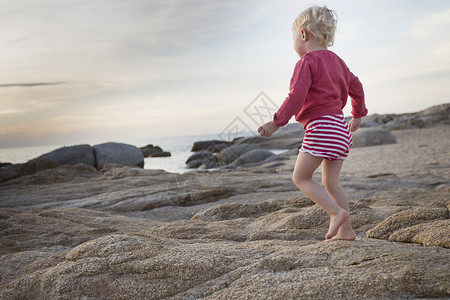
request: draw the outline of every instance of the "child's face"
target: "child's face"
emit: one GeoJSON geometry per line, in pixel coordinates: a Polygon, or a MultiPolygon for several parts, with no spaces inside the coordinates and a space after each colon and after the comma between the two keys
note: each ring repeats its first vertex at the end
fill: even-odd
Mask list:
{"type": "Polygon", "coordinates": [[[305,46],[305,32],[302,28],[298,27],[297,28],[293,30],[294,48],[294,49],[299,56],[301,56],[301,57],[307,53],[305,46]]]}

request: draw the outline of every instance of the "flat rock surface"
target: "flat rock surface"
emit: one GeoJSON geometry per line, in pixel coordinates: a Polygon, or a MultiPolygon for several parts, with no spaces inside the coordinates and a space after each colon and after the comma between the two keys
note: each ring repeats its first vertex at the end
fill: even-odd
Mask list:
{"type": "MultiPolygon", "coordinates": [[[[419,129],[396,130],[397,144],[352,149],[341,173],[341,184],[349,195],[352,224],[358,236],[356,241],[323,242],[329,221],[327,215],[297,189],[291,180],[295,156],[276,167],[267,166],[175,174],[155,170],[107,165],[100,171],[85,165],[63,166],[0,183],[0,299],[289,299],[379,299],[450,298],[450,225],[449,218],[450,196],[450,126],[443,125],[419,129]]],[[[313,178],[320,182],[320,169],[313,178]]]]}

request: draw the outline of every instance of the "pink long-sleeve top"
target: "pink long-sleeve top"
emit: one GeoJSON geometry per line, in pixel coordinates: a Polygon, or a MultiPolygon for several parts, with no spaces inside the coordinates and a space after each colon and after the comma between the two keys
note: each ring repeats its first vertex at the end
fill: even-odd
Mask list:
{"type": "Polygon", "coordinates": [[[287,97],[273,117],[274,123],[279,126],[285,126],[294,114],[296,119],[305,128],[310,121],[322,116],[332,114],[343,114],[342,110],[347,102],[348,96],[351,96],[352,114],[353,118],[359,118],[367,115],[367,111],[364,99],[364,91],[361,83],[357,77],[352,73],[341,58],[334,53],[328,50],[318,50],[307,53],[296,64],[290,84],[290,89],[287,97]]]}

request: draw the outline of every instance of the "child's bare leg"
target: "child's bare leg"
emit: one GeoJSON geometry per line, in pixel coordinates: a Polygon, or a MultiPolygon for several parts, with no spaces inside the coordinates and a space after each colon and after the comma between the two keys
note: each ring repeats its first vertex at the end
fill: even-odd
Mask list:
{"type": "Polygon", "coordinates": [[[316,157],[308,153],[301,152],[298,156],[293,174],[293,180],[296,185],[303,193],[327,212],[331,216],[330,224],[326,239],[330,239],[337,234],[340,227],[349,217],[348,211],[342,208],[334,201],[330,197],[325,189],[319,184],[313,181],[312,178],[314,172],[320,165],[323,159],[319,157],[316,157]]]}
{"type": "MultiPolygon", "coordinates": [[[[344,190],[341,186],[339,182],[339,174],[343,164],[343,160],[332,161],[330,160],[324,160],[322,167],[322,182],[325,188],[332,199],[341,207],[350,213],[348,199],[347,195],[344,190]]],[[[350,221],[349,217],[342,225],[339,229],[338,234],[330,240],[352,240],[356,239],[356,235],[352,227],[350,221]]]]}

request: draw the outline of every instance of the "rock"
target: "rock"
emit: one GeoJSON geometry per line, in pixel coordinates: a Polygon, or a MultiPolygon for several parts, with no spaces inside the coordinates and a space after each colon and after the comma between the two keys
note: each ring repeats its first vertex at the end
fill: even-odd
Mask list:
{"type": "Polygon", "coordinates": [[[18,178],[12,180],[7,183],[11,184],[32,185],[39,185],[59,183],[72,182],[81,179],[92,178],[97,176],[97,170],[93,167],[89,165],[85,164],[69,165],[59,165],[54,162],[50,160],[42,165],[42,160],[40,160],[41,164],[37,167],[37,171],[31,174],[24,174],[25,176],[18,178]]]}
{"type": "Polygon", "coordinates": [[[161,147],[157,146],[152,146],[154,145],[150,144],[149,145],[142,147],[139,148],[145,157],[170,157],[171,155],[171,153],[169,152],[163,151],[161,147]]]}
{"type": "Polygon", "coordinates": [[[256,145],[260,148],[267,149],[286,149],[286,150],[290,149],[301,148],[301,143],[304,135],[303,131],[300,136],[292,137],[289,135],[284,135],[276,137],[276,136],[268,138],[269,137],[252,136],[254,137],[239,138],[233,141],[233,145],[250,144],[256,145]]]}
{"type": "Polygon", "coordinates": [[[259,144],[260,147],[266,149],[277,149],[281,150],[286,149],[286,150],[291,149],[298,149],[301,147],[303,139],[303,135],[302,137],[288,138],[282,138],[274,139],[269,141],[263,142],[259,144]]]}
{"type": "Polygon", "coordinates": [[[190,156],[186,162],[188,168],[197,168],[202,167],[202,169],[219,168],[229,168],[224,165],[234,164],[228,167],[232,168],[239,166],[250,167],[277,160],[283,160],[287,158],[274,156],[273,153],[267,150],[261,150],[247,155],[245,154],[248,152],[262,147],[266,149],[273,149],[299,147],[302,141],[297,138],[290,138],[288,134],[286,134],[282,137],[271,139],[257,136],[245,138],[238,138],[232,141],[233,145],[222,149],[215,157],[213,151],[203,150],[190,156]],[[239,159],[242,155],[246,155],[243,159],[239,159]]]}
{"type": "Polygon", "coordinates": [[[195,152],[203,150],[209,150],[216,148],[214,147],[219,147],[221,148],[225,146],[227,147],[231,145],[231,142],[229,142],[222,140],[212,140],[208,141],[199,141],[194,143],[192,148],[191,151],[195,152]]]}
{"type": "Polygon", "coordinates": [[[102,169],[105,164],[112,163],[118,163],[122,165],[129,166],[138,166],[142,168],[144,167],[144,157],[141,151],[137,147],[130,145],[119,143],[110,142],[93,146],[94,151],[96,159],[96,167],[98,170],[102,169]]]}
{"type": "Polygon", "coordinates": [[[441,247],[450,248],[450,235],[448,234],[450,231],[450,219],[441,220],[421,223],[420,224],[398,230],[389,236],[389,241],[395,242],[412,243],[416,243],[421,244],[425,246],[434,246],[441,247]]]}
{"type": "Polygon", "coordinates": [[[227,148],[221,151],[217,154],[217,161],[223,164],[230,164],[242,155],[250,151],[258,148],[259,147],[253,144],[237,144],[239,145],[234,145],[227,148]]]}
{"type": "Polygon", "coordinates": [[[17,178],[22,176],[35,174],[37,172],[45,170],[59,167],[60,165],[52,160],[47,158],[42,158],[42,159],[30,161],[26,163],[22,164],[13,165],[6,168],[0,170],[0,182],[2,182],[17,178]]]}
{"type": "Polygon", "coordinates": [[[450,124],[450,102],[445,104],[437,105],[432,107],[415,113],[395,114],[387,114],[381,115],[375,114],[369,115],[363,118],[361,123],[361,127],[368,127],[381,126],[387,129],[392,130],[419,128],[429,127],[441,124],[446,125],[450,124]]]}
{"type": "Polygon", "coordinates": [[[154,153],[158,152],[162,152],[162,148],[158,146],[154,146],[151,144],[148,145],[143,147],[141,147],[139,148],[145,157],[147,157],[154,153]]]}
{"type": "MultiPolygon", "coordinates": [[[[225,221],[185,220],[159,224],[144,219],[124,217],[85,209],[73,208],[43,211],[1,211],[2,236],[1,293],[4,299],[46,299],[62,297],[66,299],[92,298],[112,299],[118,296],[125,299],[201,299],[334,299],[338,298],[353,299],[447,298],[449,294],[448,262],[450,255],[446,249],[429,247],[412,247],[406,244],[376,240],[364,239],[355,242],[339,241],[331,243],[306,240],[236,240],[245,228],[241,214],[238,210],[235,215],[225,213],[225,221]]],[[[247,210],[242,207],[242,215],[251,217],[251,210],[265,213],[278,208],[267,203],[267,208],[252,207],[247,210]]]]}
{"type": "Polygon", "coordinates": [[[206,150],[202,150],[195,153],[188,158],[185,163],[187,164],[192,161],[197,160],[210,159],[214,157],[214,153],[210,151],[206,150]]]}
{"type": "Polygon", "coordinates": [[[253,144],[259,144],[263,142],[269,141],[274,138],[270,137],[264,137],[257,135],[253,135],[255,136],[245,137],[240,137],[233,140],[233,145],[253,144]]]}
{"type": "Polygon", "coordinates": [[[249,217],[256,218],[269,213],[280,210],[283,207],[275,201],[263,201],[256,203],[226,203],[217,205],[199,212],[192,217],[195,221],[195,219],[207,221],[217,221],[230,220],[249,217]]]}
{"type": "Polygon", "coordinates": [[[204,160],[202,159],[193,159],[195,160],[191,160],[187,163],[186,167],[189,169],[196,169],[200,167],[200,166],[204,164],[204,160]]]}
{"type": "Polygon", "coordinates": [[[0,173],[0,182],[6,181],[26,175],[31,175],[39,171],[51,168],[55,168],[61,165],[69,165],[84,164],[101,169],[107,163],[120,163],[124,165],[134,165],[144,167],[143,154],[134,146],[116,143],[106,143],[92,147],[88,145],[79,145],[60,148],[35,158],[24,164],[11,165],[7,168],[1,168],[0,173]]]}
{"type": "Polygon", "coordinates": [[[203,168],[215,168],[219,166],[220,166],[213,152],[206,150],[202,150],[197,152],[192,155],[186,160],[187,168],[198,168],[203,165],[203,168]]]}
{"type": "Polygon", "coordinates": [[[23,164],[12,165],[0,170],[0,182],[6,181],[23,176],[35,174],[37,172],[58,167],[61,165],[69,165],[84,164],[92,166],[95,166],[95,158],[93,149],[88,145],[77,145],[75,146],[63,147],[50,152],[33,159],[23,164]]]}
{"type": "Polygon", "coordinates": [[[296,149],[289,150],[278,155],[283,156],[298,156],[299,152],[299,148],[294,148],[296,149]]]}
{"type": "MultiPolygon", "coordinates": [[[[447,219],[449,215],[448,209],[444,206],[439,205],[438,207],[414,207],[397,213],[389,217],[374,228],[368,231],[367,232],[367,236],[371,238],[386,239],[390,239],[390,236],[394,234],[398,230],[416,225],[424,222],[443,219],[447,219]]],[[[396,235],[394,235],[394,239],[397,239],[396,235]]]]}
{"type": "Polygon", "coordinates": [[[213,160],[209,161],[202,161],[202,163],[199,168],[200,170],[204,170],[209,169],[218,168],[222,166],[223,165],[218,162],[213,160]]]}
{"type": "Polygon", "coordinates": [[[43,159],[50,159],[59,164],[66,165],[73,165],[81,163],[90,165],[95,167],[96,163],[94,152],[91,146],[86,144],[82,144],[84,145],[79,145],[60,148],[40,156],[36,158],[31,160],[31,162],[36,161],[43,159]]]}
{"type": "Polygon", "coordinates": [[[290,138],[288,137],[294,138],[299,137],[303,137],[305,132],[301,124],[297,122],[294,123],[288,124],[278,129],[278,130],[271,136],[276,138],[281,137],[285,137],[290,138]]]}
{"type": "Polygon", "coordinates": [[[385,122],[384,127],[390,130],[394,130],[412,128],[420,128],[433,126],[439,124],[450,124],[450,104],[449,103],[445,104],[439,105],[414,113],[410,113],[397,115],[393,115],[393,119],[388,122],[385,122]]]}
{"type": "MultiPolygon", "coordinates": [[[[290,159],[284,156],[276,155],[271,152],[267,150],[256,149],[249,152],[240,157],[230,164],[231,166],[242,167],[253,167],[267,164],[272,162],[279,161],[287,160],[290,159]],[[253,151],[266,151],[268,152],[255,152],[253,151]]],[[[285,164],[282,163],[278,163],[276,164],[268,165],[265,167],[272,168],[277,167],[285,164]]]]}
{"type": "Polygon", "coordinates": [[[286,164],[282,162],[270,162],[266,163],[263,163],[263,166],[262,167],[270,169],[277,168],[283,166],[287,165],[286,164]]]}
{"type": "Polygon", "coordinates": [[[152,157],[170,157],[171,155],[171,153],[166,151],[160,151],[162,152],[157,152],[150,155],[152,157]]]}
{"type": "Polygon", "coordinates": [[[206,150],[210,151],[214,153],[217,153],[225,149],[230,146],[228,143],[223,143],[221,144],[217,144],[211,145],[206,148],[206,150]]]}
{"type": "MultiPolygon", "coordinates": [[[[393,114],[387,114],[381,115],[377,114],[374,114],[363,117],[361,123],[361,127],[370,127],[383,125],[393,120],[395,115],[393,114]]],[[[351,119],[350,117],[347,121],[347,118],[346,120],[348,123],[351,119]]]]}
{"type": "Polygon", "coordinates": [[[375,146],[380,145],[391,144],[396,143],[396,138],[394,134],[387,130],[382,128],[372,127],[374,128],[361,128],[356,131],[352,133],[353,147],[358,147],[375,146]]]}
{"type": "Polygon", "coordinates": [[[417,115],[422,116],[439,116],[441,120],[445,121],[449,119],[450,115],[450,103],[445,103],[447,104],[436,105],[418,112],[417,111],[417,115]]]}
{"type": "Polygon", "coordinates": [[[272,156],[276,156],[270,151],[261,149],[256,149],[245,153],[241,156],[235,160],[233,161],[232,165],[237,166],[241,166],[252,163],[259,163],[263,161],[272,156]]]}
{"type": "Polygon", "coordinates": [[[12,164],[10,163],[0,163],[0,168],[6,168],[4,167],[12,166],[12,164]]]}

